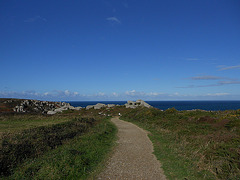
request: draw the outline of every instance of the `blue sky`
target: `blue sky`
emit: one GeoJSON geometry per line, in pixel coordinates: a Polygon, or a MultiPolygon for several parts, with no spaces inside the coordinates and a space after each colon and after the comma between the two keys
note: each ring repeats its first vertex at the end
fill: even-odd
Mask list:
{"type": "Polygon", "coordinates": [[[3,0],[0,3],[0,97],[29,98],[44,100],[135,100],[140,98],[146,100],[240,100],[240,0],[170,0],[166,1],[156,0],[85,0],[77,1],[53,0],[49,1],[3,0]]]}

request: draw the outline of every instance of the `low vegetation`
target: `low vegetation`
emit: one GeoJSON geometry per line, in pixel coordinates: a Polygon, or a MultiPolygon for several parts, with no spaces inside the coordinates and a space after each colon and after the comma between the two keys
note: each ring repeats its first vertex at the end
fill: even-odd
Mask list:
{"type": "Polygon", "coordinates": [[[240,179],[240,110],[232,111],[225,111],[209,112],[197,110],[195,111],[178,111],[174,108],[163,111],[157,109],[137,108],[135,109],[128,110],[123,113],[122,119],[130,121],[151,132],[150,138],[154,145],[154,153],[161,162],[166,175],[170,179],[240,179]]]}
{"type": "Polygon", "coordinates": [[[4,100],[0,105],[0,165],[1,179],[81,179],[94,178],[100,170],[102,162],[104,161],[113,147],[116,136],[116,127],[109,121],[109,117],[120,115],[123,120],[126,120],[134,123],[150,132],[149,136],[154,145],[154,153],[161,163],[165,173],[168,179],[240,179],[240,110],[218,111],[203,111],[199,110],[191,111],[178,111],[173,108],[163,111],[153,108],[147,108],[139,107],[135,109],[127,108],[123,106],[118,106],[111,108],[103,108],[99,110],[90,109],[88,110],[83,109],[79,111],[73,110],[69,110],[53,115],[26,113],[15,113],[11,111],[11,107],[6,104],[4,100]]]}
{"type": "Polygon", "coordinates": [[[66,122],[71,120],[76,117],[75,116],[71,117],[60,115],[50,116],[38,114],[23,114],[12,113],[8,114],[1,114],[0,117],[0,134],[5,133],[16,133],[23,130],[37,127],[42,126],[46,126],[54,124],[66,122]]]}
{"type": "Polygon", "coordinates": [[[104,159],[113,145],[116,129],[105,117],[96,117],[96,115],[92,113],[89,115],[80,114],[76,111],[69,111],[55,116],[24,114],[8,114],[1,115],[1,128],[0,163],[1,178],[10,179],[44,179],[48,178],[53,179],[72,178],[79,179],[83,179],[89,176],[104,159]]]}

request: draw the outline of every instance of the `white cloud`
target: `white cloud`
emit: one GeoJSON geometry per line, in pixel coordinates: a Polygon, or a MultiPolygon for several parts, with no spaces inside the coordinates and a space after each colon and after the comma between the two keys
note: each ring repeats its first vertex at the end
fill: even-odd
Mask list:
{"type": "Polygon", "coordinates": [[[159,94],[160,93],[152,92],[148,94],[151,96],[158,96],[159,94]]]}
{"type": "Polygon", "coordinates": [[[196,80],[213,80],[224,79],[224,78],[216,76],[195,76],[197,77],[192,77],[189,79],[196,80]]]}
{"type": "Polygon", "coordinates": [[[114,92],[111,94],[114,96],[118,96],[118,93],[114,92]]]}
{"type": "Polygon", "coordinates": [[[128,95],[135,95],[136,91],[137,90],[132,90],[130,91],[126,91],[125,94],[128,95]]]}
{"type": "Polygon", "coordinates": [[[64,93],[67,97],[68,96],[71,94],[69,90],[65,90],[64,93]]]}
{"type": "Polygon", "coordinates": [[[46,93],[42,94],[46,96],[49,95],[49,92],[45,92],[46,93]]]}
{"type": "Polygon", "coordinates": [[[210,93],[206,95],[208,96],[223,96],[230,95],[230,93],[218,93],[210,94],[210,93]]]}
{"type": "Polygon", "coordinates": [[[3,98],[11,98],[30,99],[34,99],[52,101],[90,101],[123,100],[133,100],[142,99],[146,101],[149,100],[153,100],[157,101],[162,100],[204,100],[204,99],[209,100],[213,99],[218,100],[222,98],[223,99],[234,99],[232,100],[240,99],[240,94],[236,95],[232,95],[228,93],[224,92],[214,93],[209,93],[200,95],[192,94],[182,94],[177,92],[173,93],[155,92],[139,92],[135,90],[132,90],[120,93],[112,92],[114,93],[106,93],[102,92],[95,94],[81,94],[77,92],[72,92],[68,90],[64,90],[66,91],[55,91],[40,93],[34,91],[12,92],[5,92],[7,91],[1,92],[0,90],[0,97],[3,98]]]}
{"type": "Polygon", "coordinates": [[[114,23],[121,24],[121,22],[118,18],[114,17],[109,17],[107,18],[106,19],[106,20],[111,22],[114,23]]]}
{"type": "Polygon", "coordinates": [[[230,79],[230,80],[223,81],[219,81],[215,83],[211,84],[201,85],[191,85],[179,87],[175,87],[178,88],[192,88],[207,87],[213,87],[218,86],[233,85],[240,84],[240,80],[231,80],[230,78],[224,78],[226,79],[230,79]]]}
{"type": "Polygon", "coordinates": [[[240,65],[235,65],[237,66],[220,66],[216,67],[219,68],[219,71],[225,70],[236,69],[240,69],[240,65]]]}
{"type": "Polygon", "coordinates": [[[233,81],[221,81],[220,80],[219,85],[225,85],[236,84],[240,84],[240,81],[235,80],[233,81]]]}
{"type": "Polygon", "coordinates": [[[100,96],[104,96],[106,94],[102,92],[99,92],[98,95],[100,96]]]}

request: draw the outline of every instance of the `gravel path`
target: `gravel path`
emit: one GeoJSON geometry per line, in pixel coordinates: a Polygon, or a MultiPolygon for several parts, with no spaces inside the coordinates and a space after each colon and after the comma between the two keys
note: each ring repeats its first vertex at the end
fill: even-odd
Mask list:
{"type": "Polygon", "coordinates": [[[161,167],[160,163],[152,153],[153,151],[153,147],[152,143],[148,137],[147,132],[135,125],[131,123],[120,120],[117,116],[116,118],[112,118],[112,122],[118,127],[118,144],[112,156],[107,163],[104,171],[99,175],[98,179],[136,179],[140,179],[161,180],[165,180],[166,178],[161,167]]]}

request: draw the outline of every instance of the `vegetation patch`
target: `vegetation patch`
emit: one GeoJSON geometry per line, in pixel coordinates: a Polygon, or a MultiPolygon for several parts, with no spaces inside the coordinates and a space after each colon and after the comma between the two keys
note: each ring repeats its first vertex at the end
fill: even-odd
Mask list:
{"type": "Polygon", "coordinates": [[[13,134],[9,134],[7,133],[2,135],[0,150],[1,150],[0,159],[1,175],[10,175],[15,167],[26,159],[35,157],[39,156],[48,151],[62,145],[65,140],[71,139],[78,135],[80,135],[87,131],[95,122],[95,119],[91,118],[91,119],[77,118],[70,121],[53,125],[27,129],[17,133],[13,134]]]}
{"type": "Polygon", "coordinates": [[[137,108],[124,111],[122,119],[130,121],[151,132],[150,138],[154,145],[155,154],[162,164],[166,175],[170,179],[240,179],[240,110],[230,111],[220,111],[210,112],[197,110],[195,111],[178,111],[174,108],[163,111],[152,108],[137,108]]]}
{"type": "Polygon", "coordinates": [[[61,114],[57,114],[53,116],[49,115],[36,114],[12,113],[10,114],[0,114],[0,135],[5,133],[12,134],[23,131],[24,130],[38,127],[42,126],[46,126],[56,124],[65,122],[70,121],[76,117],[79,117],[76,115],[68,116],[64,116],[61,114]]]}
{"type": "Polygon", "coordinates": [[[81,136],[76,136],[61,146],[44,154],[43,156],[35,158],[29,159],[15,170],[14,174],[7,178],[12,179],[85,179],[90,176],[94,176],[93,172],[106,157],[112,148],[116,133],[116,127],[106,119],[99,122],[92,128],[88,132],[81,136]]]}

